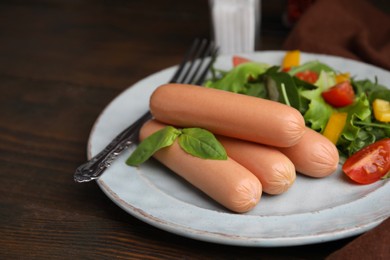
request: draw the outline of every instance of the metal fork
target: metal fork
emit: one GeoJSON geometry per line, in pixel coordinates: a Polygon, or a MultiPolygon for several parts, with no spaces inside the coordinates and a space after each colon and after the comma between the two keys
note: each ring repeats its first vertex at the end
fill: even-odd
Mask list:
{"type": "MultiPolygon", "coordinates": [[[[124,150],[137,143],[139,131],[142,125],[147,121],[152,118],[150,111],[148,111],[131,125],[125,129],[118,135],[99,153],[88,161],[77,168],[74,174],[74,180],[77,182],[87,182],[93,180],[98,179],[111,164],[124,150]]],[[[210,68],[218,53],[218,48],[216,48],[212,42],[209,42],[205,39],[202,40],[196,39],[189,50],[175,73],[169,82],[170,83],[177,83],[201,85],[204,81],[210,68]],[[207,62],[207,56],[211,56],[211,57],[207,62]]]]}

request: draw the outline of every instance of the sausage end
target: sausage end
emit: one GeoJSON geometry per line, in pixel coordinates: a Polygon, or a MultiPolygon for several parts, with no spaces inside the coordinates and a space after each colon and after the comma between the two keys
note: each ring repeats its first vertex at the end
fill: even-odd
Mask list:
{"type": "Polygon", "coordinates": [[[274,165],[273,166],[273,175],[268,178],[267,183],[268,181],[268,185],[263,184],[263,188],[264,192],[265,192],[272,195],[276,195],[281,194],[285,192],[292,186],[296,179],[296,173],[295,168],[292,162],[288,160],[289,161],[283,162],[278,163],[274,165]]]}
{"type": "Polygon", "coordinates": [[[229,199],[229,209],[238,213],[244,213],[249,211],[253,209],[259,202],[261,198],[262,192],[262,187],[260,182],[252,179],[243,179],[235,188],[234,192],[231,193],[231,197],[229,199]]]}

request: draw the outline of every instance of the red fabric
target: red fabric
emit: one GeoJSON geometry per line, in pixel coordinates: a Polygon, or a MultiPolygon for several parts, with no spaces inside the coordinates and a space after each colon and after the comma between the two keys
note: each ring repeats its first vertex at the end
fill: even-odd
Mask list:
{"type": "Polygon", "coordinates": [[[292,30],[285,42],[283,48],[287,50],[298,49],[302,51],[335,55],[362,61],[368,63],[390,70],[390,16],[377,8],[369,2],[364,0],[317,0],[301,17],[292,30]]]}

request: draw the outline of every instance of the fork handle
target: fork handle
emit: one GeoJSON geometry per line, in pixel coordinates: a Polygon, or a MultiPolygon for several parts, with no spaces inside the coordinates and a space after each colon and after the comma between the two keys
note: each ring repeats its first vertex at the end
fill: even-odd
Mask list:
{"type": "Polygon", "coordinates": [[[138,141],[138,134],[141,127],[145,122],[152,118],[150,111],[148,111],[141,117],[131,125],[124,130],[111,141],[103,150],[86,162],[78,167],[74,175],[74,180],[77,182],[86,182],[94,180],[99,178],[103,173],[111,164],[115,159],[123,151],[138,141]]]}

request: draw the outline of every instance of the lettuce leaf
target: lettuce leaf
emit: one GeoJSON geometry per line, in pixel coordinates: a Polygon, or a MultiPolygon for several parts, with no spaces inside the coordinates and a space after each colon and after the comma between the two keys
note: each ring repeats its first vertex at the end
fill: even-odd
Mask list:
{"type": "Polygon", "coordinates": [[[321,132],[324,130],[329,118],[333,112],[333,111],[332,107],[325,102],[321,97],[322,96],[318,96],[313,98],[309,104],[309,108],[308,109],[304,115],[304,118],[307,124],[314,130],[321,132]]]}
{"type": "Polygon", "coordinates": [[[357,138],[360,128],[359,126],[356,126],[354,122],[359,121],[370,121],[371,112],[370,108],[370,104],[368,100],[366,95],[362,94],[361,94],[353,104],[344,108],[340,109],[341,112],[345,112],[348,113],[347,120],[347,122],[341,135],[341,136],[347,140],[352,141],[353,141],[357,138]]]}
{"type": "Polygon", "coordinates": [[[335,72],[332,68],[325,64],[315,60],[316,61],[310,61],[303,64],[299,66],[295,67],[294,67],[288,72],[290,75],[294,75],[297,73],[302,72],[308,70],[313,71],[319,73],[323,71],[326,72],[335,72]]]}
{"type": "Polygon", "coordinates": [[[334,72],[330,71],[321,71],[318,79],[315,83],[315,84],[321,91],[322,92],[330,88],[336,84],[336,77],[334,72]]]}
{"type": "MultiPolygon", "coordinates": [[[[265,86],[257,83],[260,83],[255,80],[268,69],[270,65],[263,63],[251,62],[247,62],[235,67],[223,76],[219,78],[215,78],[206,82],[205,85],[207,87],[219,89],[241,94],[256,93],[254,90],[255,87],[263,87],[265,86]]],[[[265,92],[261,90],[258,90],[256,94],[265,92]]]]}
{"type": "Polygon", "coordinates": [[[327,123],[330,117],[334,110],[330,105],[325,102],[321,95],[322,92],[335,84],[335,76],[333,71],[321,71],[318,79],[315,85],[317,88],[313,90],[305,90],[301,91],[300,95],[310,101],[307,110],[304,114],[304,118],[307,124],[314,130],[321,132],[324,130],[327,123]]]}

